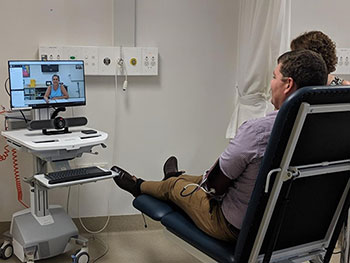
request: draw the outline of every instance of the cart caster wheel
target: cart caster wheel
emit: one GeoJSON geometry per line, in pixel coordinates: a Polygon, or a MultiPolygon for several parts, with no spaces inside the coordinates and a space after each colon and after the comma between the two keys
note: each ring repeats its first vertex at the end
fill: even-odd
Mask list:
{"type": "Polygon", "coordinates": [[[71,256],[72,258],[72,263],[89,263],[90,261],[89,262],[90,257],[88,253],[84,251],[78,250],[75,254],[71,256]]]}
{"type": "Polygon", "coordinates": [[[11,243],[7,242],[3,243],[2,243],[0,247],[0,258],[1,258],[5,260],[10,259],[8,258],[12,257],[13,253],[13,247],[11,243]]]}

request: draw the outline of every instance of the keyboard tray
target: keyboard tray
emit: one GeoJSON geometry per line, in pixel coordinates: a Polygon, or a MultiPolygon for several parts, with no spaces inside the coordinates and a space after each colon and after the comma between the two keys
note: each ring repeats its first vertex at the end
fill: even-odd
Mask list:
{"type": "Polygon", "coordinates": [[[110,171],[111,173],[112,174],[89,178],[81,179],[77,180],[60,183],[50,184],[48,179],[46,178],[45,174],[40,174],[34,175],[34,178],[42,185],[49,189],[59,187],[69,186],[77,184],[83,184],[91,182],[95,182],[97,181],[109,179],[114,177],[118,174],[115,171],[104,169],[100,167],[97,167],[105,171],[110,171]]]}

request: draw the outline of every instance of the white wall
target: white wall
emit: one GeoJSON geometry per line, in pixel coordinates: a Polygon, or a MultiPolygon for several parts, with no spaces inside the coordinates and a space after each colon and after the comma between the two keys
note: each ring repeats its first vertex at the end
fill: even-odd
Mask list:
{"type": "MultiPolygon", "coordinates": [[[[101,153],[97,156],[88,155],[76,160],[76,164],[107,163],[108,168],[116,163],[133,173],[146,179],[156,180],[162,178],[162,164],[167,157],[173,154],[178,155],[180,162],[180,168],[195,174],[201,173],[211,165],[226,146],[225,131],[233,108],[232,101],[233,93],[237,22],[236,1],[224,0],[215,1],[209,0],[154,0],[136,2],[136,46],[155,46],[159,48],[160,60],[159,77],[130,77],[128,91],[115,90],[115,79],[111,77],[86,77],[88,102],[86,107],[78,107],[68,113],[77,116],[88,116],[89,126],[106,131],[110,136],[107,142],[108,149],[96,149],[101,153]]],[[[69,1],[39,0],[33,1],[7,0],[1,2],[0,17],[0,30],[2,37],[0,44],[0,81],[4,82],[7,77],[7,59],[37,59],[39,45],[95,45],[108,46],[113,44],[113,0],[81,0],[69,1]]],[[[115,186],[112,180],[103,182],[87,184],[80,187],[80,215],[84,216],[132,214],[137,212],[131,206],[132,197],[115,186]]],[[[9,221],[12,213],[22,208],[17,201],[11,160],[0,162],[0,195],[3,200],[0,204],[0,221],[9,221]]],[[[21,177],[32,175],[32,159],[30,154],[19,152],[19,162],[21,177]]],[[[50,203],[66,205],[67,188],[49,191],[50,203]]],[[[74,217],[78,215],[77,202],[78,187],[72,187],[70,214],[74,217]]],[[[4,90],[0,88],[0,104],[9,107],[9,99],[4,90]]],[[[28,188],[24,185],[24,199],[28,203],[28,188]]],[[[5,144],[4,138],[0,138],[0,154],[5,144]]],[[[0,118],[0,127],[3,127],[3,118],[0,118]]]]}
{"type": "MultiPolygon", "coordinates": [[[[337,48],[350,48],[350,34],[348,34],[348,30],[350,27],[349,15],[350,3],[348,0],[336,0],[334,3],[326,0],[310,0],[306,1],[298,0],[292,0],[291,39],[293,39],[303,33],[308,31],[319,30],[328,35],[336,44],[337,48]]],[[[339,77],[349,80],[350,79],[350,75],[343,75],[339,77]]]]}
{"type": "Polygon", "coordinates": [[[338,48],[350,48],[350,35],[348,32],[350,25],[349,15],[350,3],[348,0],[339,0],[331,2],[327,0],[310,0],[306,1],[300,0],[292,0],[291,39],[307,31],[316,30],[324,31],[332,40],[336,42],[338,48]]]}
{"type": "MultiPolygon", "coordinates": [[[[232,102],[234,77],[235,39],[237,13],[233,2],[229,0],[222,1],[200,0],[186,0],[174,1],[154,0],[151,5],[149,1],[137,1],[136,22],[136,46],[159,46],[160,59],[159,78],[134,78],[129,81],[130,87],[127,93],[119,92],[117,100],[117,127],[118,133],[116,138],[117,160],[120,165],[128,169],[133,173],[147,179],[159,180],[162,176],[162,166],[166,158],[173,154],[178,157],[181,169],[185,169],[188,173],[200,174],[210,167],[226,146],[225,132],[233,107],[232,102]]],[[[130,196],[122,194],[122,198],[128,202],[130,196]]],[[[127,213],[131,210],[124,208],[123,212],[127,213]]]]}

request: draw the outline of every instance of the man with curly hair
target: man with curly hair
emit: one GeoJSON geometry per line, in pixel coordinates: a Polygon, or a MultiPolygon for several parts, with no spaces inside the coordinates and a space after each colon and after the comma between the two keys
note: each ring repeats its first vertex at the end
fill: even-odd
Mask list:
{"type": "Polygon", "coordinates": [[[336,52],[336,46],[335,42],[330,39],[327,35],[320,31],[311,31],[306,33],[302,34],[293,40],[290,45],[291,50],[295,50],[304,49],[311,50],[320,54],[323,58],[326,64],[328,72],[328,80],[327,84],[332,86],[339,85],[350,85],[350,81],[341,79],[337,76],[330,74],[336,70],[337,59],[336,52]]]}

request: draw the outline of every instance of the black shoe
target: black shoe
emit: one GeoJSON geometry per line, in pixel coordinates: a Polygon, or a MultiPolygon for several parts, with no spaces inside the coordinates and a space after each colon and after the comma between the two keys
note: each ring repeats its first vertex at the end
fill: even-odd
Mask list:
{"type": "Polygon", "coordinates": [[[136,197],[141,194],[140,186],[141,184],[144,180],[141,179],[131,175],[129,173],[122,169],[116,166],[114,166],[110,169],[118,173],[118,175],[113,178],[116,184],[121,188],[126,191],[130,193],[135,197],[136,197]]]}
{"type": "Polygon", "coordinates": [[[178,171],[178,165],[177,158],[174,156],[172,156],[168,158],[164,164],[163,168],[164,176],[163,181],[166,180],[171,177],[177,177],[185,172],[186,171],[178,171]]]}

